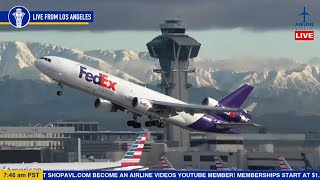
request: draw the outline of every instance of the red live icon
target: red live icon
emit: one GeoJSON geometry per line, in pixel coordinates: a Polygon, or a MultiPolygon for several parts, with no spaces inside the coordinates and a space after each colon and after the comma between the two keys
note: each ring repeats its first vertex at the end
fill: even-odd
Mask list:
{"type": "Polygon", "coordinates": [[[298,30],[300,31],[295,31],[295,40],[314,40],[314,31],[310,30],[298,30]]]}

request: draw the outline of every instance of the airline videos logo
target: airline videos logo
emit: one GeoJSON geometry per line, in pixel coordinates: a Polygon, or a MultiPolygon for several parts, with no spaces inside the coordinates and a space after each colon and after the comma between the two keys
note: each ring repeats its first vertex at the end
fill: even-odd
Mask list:
{"type": "Polygon", "coordinates": [[[88,82],[93,82],[95,84],[99,85],[108,89],[112,89],[110,90],[115,91],[115,87],[117,83],[109,80],[107,75],[106,75],[99,73],[99,75],[93,75],[92,73],[84,71],[87,69],[85,67],[81,66],[80,67],[79,77],[81,80],[84,74],[85,76],[85,80],[88,82]]]}
{"type": "Polygon", "coordinates": [[[26,26],[29,23],[30,19],[30,13],[25,7],[21,6],[15,6],[9,11],[8,15],[8,19],[12,26],[16,27],[17,28],[22,28],[26,26]]]}
{"type": "Polygon", "coordinates": [[[296,22],[295,27],[296,28],[295,35],[295,40],[314,40],[314,33],[313,29],[314,27],[314,23],[312,21],[308,21],[305,19],[307,19],[306,17],[311,15],[306,11],[306,7],[304,7],[302,12],[298,15],[303,17],[303,20],[301,21],[296,22]]]}

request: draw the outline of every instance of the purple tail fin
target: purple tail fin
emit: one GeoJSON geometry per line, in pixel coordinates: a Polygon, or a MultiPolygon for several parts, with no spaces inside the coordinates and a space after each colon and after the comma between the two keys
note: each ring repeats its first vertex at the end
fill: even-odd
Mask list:
{"type": "Polygon", "coordinates": [[[247,98],[254,88],[253,87],[246,84],[244,85],[233,92],[220,100],[219,99],[219,104],[224,106],[236,108],[240,108],[241,106],[247,98]]]}

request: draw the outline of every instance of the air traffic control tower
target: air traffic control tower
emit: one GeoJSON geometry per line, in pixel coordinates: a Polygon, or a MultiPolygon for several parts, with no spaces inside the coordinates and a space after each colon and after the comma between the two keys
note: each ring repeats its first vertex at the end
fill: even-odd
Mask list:
{"type": "MultiPolygon", "coordinates": [[[[151,57],[158,59],[161,67],[158,69],[154,69],[154,72],[161,74],[161,84],[159,84],[165,94],[184,101],[188,101],[188,96],[187,89],[193,86],[188,83],[187,77],[189,73],[195,72],[195,69],[189,69],[189,59],[197,56],[200,48],[201,44],[193,38],[185,34],[186,29],[186,25],[182,23],[181,19],[169,19],[164,21],[166,22],[160,25],[160,27],[162,34],[158,36],[148,43],[147,42],[147,47],[151,57]]],[[[189,147],[189,131],[167,123],[166,136],[169,146],[174,147],[189,147]]]]}

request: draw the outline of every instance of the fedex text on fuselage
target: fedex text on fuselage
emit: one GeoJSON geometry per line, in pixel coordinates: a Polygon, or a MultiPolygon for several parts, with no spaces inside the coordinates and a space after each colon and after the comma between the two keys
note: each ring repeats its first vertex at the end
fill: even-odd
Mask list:
{"type": "Polygon", "coordinates": [[[81,80],[84,75],[84,79],[88,82],[93,82],[93,83],[101,86],[111,90],[114,91],[116,91],[115,85],[116,87],[117,83],[110,80],[109,80],[107,75],[99,73],[99,75],[95,75],[86,70],[88,69],[80,65],[79,79],[80,78],[81,80]]]}

